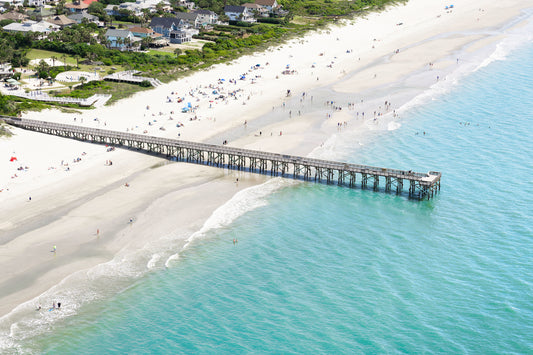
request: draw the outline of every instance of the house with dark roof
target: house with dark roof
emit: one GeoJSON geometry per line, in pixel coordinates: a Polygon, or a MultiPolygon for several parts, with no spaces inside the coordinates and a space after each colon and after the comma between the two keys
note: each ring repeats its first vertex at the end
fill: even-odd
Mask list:
{"type": "Polygon", "coordinates": [[[152,17],[150,24],[150,28],[157,33],[161,34],[163,37],[170,38],[170,31],[175,31],[181,29],[184,25],[183,21],[173,17],[152,17]]]}
{"type": "Polygon", "coordinates": [[[79,24],[83,23],[85,18],[89,23],[94,23],[99,24],[99,19],[98,17],[85,12],[81,13],[77,13],[72,15],[66,16],[70,19],[74,21],[79,24]]]}
{"type": "Polygon", "coordinates": [[[228,16],[230,20],[235,21],[254,22],[256,21],[253,16],[253,12],[247,8],[243,6],[230,5],[226,5],[224,8],[224,13],[228,16]]]}
{"type": "Polygon", "coordinates": [[[196,9],[190,12],[198,15],[198,21],[201,27],[216,24],[218,21],[218,15],[214,12],[209,10],[203,9],[196,9]]]}
{"type": "Polygon", "coordinates": [[[198,29],[194,29],[191,24],[182,18],[177,18],[155,17],[151,19],[150,28],[161,35],[172,43],[177,43],[190,42],[193,35],[199,33],[198,29]]]}
{"type": "Polygon", "coordinates": [[[193,28],[198,28],[200,27],[199,16],[195,13],[179,12],[177,13],[176,14],[176,18],[183,21],[183,22],[188,24],[193,28]]]}

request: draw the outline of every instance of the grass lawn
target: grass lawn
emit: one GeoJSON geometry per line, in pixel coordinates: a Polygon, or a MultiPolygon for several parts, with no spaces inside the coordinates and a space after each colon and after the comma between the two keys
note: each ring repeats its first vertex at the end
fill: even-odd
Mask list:
{"type": "Polygon", "coordinates": [[[91,96],[94,94],[111,94],[112,98],[106,103],[108,105],[125,98],[129,97],[138,92],[152,89],[150,87],[146,88],[133,84],[105,81],[99,82],[92,82],[77,88],[70,92],[70,90],[64,90],[60,96],[66,96],[82,98],[86,98],[91,96]]]}
{"type": "Polygon", "coordinates": [[[54,55],[56,57],[58,61],[64,62],[66,58],[66,64],[74,66],[76,65],[76,61],[74,57],[62,53],[44,50],[38,49],[31,49],[26,55],[29,59],[29,60],[50,58],[54,55]]]}

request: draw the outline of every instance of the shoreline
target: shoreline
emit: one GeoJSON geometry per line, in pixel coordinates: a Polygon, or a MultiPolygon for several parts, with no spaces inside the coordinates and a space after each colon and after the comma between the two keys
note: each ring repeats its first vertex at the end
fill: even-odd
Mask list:
{"type": "MultiPolygon", "coordinates": [[[[0,279],[0,285],[16,285],[22,277],[27,282],[17,291],[0,295],[0,334],[10,334],[9,325],[17,322],[23,324],[37,299],[45,304],[64,280],[74,279],[114,260],[137,253],[151,243],[165,249],[165,236],[172,235],[172,256],[187,244],[189,237],[201,229],[214,211],[237,192],[271,179],[261,176],[192,165],[168,163],[160,158],[120,150],[107,152],[104,147],[49,136],[15,129],[16,135],[10,139],[16,151],[23,151],[23,145],[42,141],[50,145],[50,151],[37,152],[30,160],[30,171],[34,170],[38,159],[49,156],[42,168],[52,162],[57,165],[63,154],[53,152],[73,150],[72,156],[86,152],[80,164],[71,163],[71,177],[56,169],[61,176],[33,176],[13,186],[8,196],[0,194],[5,203],[0,209],[8,218],[0,224],[1,253],[10,257],[1,261],[8,271],[0,279]],[[169,213],[169,205],[182,213],[183,225],[177,229],[172,225],[176,215],[169,213]],[[58,244],[57,259],[51,258],[48,248],[58,244]],[[102,165],[109,158],[115,163],[112,167],[102,165]],[[98,228],[103,232],[99,239],[93,235],[98,228]],[[136,222],[130,226],[127,221],[133,215],[136,222]],[[44,267],[49,271],[39,277],[39,271],[44,267]],[[111,233],[110,240],[104,239],[104,231],[111,233]],[[239,179],[238,188],[233,180],[237,175],[239,179]],[[64,251],[70,258],[60,258],[64,251]],[[22,227],[29,220],[31,227],[22,227]],[[27,201],[28,192],[32,197],[31,202],[27,201]]],[[[356,110],[371,112],[378,108],[384,97],[392,102],[398,111],[421,92],[438,83],[431,79],[439,73],[443,78],[453,71],[454,63],[449,64],[457,50],[465,50],[472,41],[463,40],[464,35],[446,45],[439,42],[438,48],[409,46],[424,41],[415,36],[433,24],[423,23],[408,29],[408,20],[404,20],[409,32],[399,53],[394,54],[395,37],[380,41],[374,53],[370,47],[374,40],[368,38],[368,55],[361,64],[349,53],[341,54],[350,47],[342,41],[335,48],[339,53],[319,55],[320,49],[306,47],[311,38],[322,36],[336,44],[335,38],[349,35],[349,26],[332,28],[329,34],[314,34],[282,46],[278,60],[265,64],[265,53],[239,59],[231,70],[221,65],[207,72],[194,74],[198,82],[216,82],[218,74],[238,75],[257,58],[265,68],[252,71],[262,73],[255,84],[241,85],[250,98],[245,95],[227,104],[218,103],[214,110],[201,107],[196,111],[201,120],[191,121],[179,132],[183,139],[211,142],[232,134],[229,145],[284,153],[321,155],[334,154],[327,146],[345,131],[338,130],[338,122],[348,121],[347,132],[363,139],[368,130],[389,128],[392,123],[399,124],[390,111],[378,116],[375,122],[370,113],[364,120],[353,116],[356,110]],[[315,68],[306,67],[301,59],[297,75],[283,78],[278,69],[283,69],[301,41],[301,55],[314,53],[315,68]],[[423,66],[428,61],[420,54],[441,49],[442,53],[431,71],[423,66]],[[347,101],[338,103],[344,108],[336,111],[323,103],[329,96],[347,101]],[[420,49],[417,65],[408,61],[410,49],[420,49]],[[313,102],[308,98],[299,100],[303,90],[314,94],[313,102]],[[357,102],[359,90],[364,92],[364,103],[357,102]],[[294,92],[290,99],[283,96],[288,87],[294,92]],[[373,74],[378,74],[373,85],[357,82],[373,80],[373,74]],[[347,110],[346,103],[356,102],[354,110],[347,110]],[[238,108],[242,111],[236,119],[231,112],[238,108]],[[397,79],[390,82],[380,80],[382,76],[397,79]],[[259,138],[255,136],[259,129],[266,133],[259,138]],[[389,92],[391,87],[396,90],[397,99],[389,92]],[[267,135],[282,130],[284,135],[267,135]],[[389,63],[381,64],[387,56],[391,57],[389,63]],[[398,74],[386,74],[393,67],[398,74]],[[323,116],[331,113],[330,120],[323,116]],[[333,61],[332,68],[325,66],[333,61]]],[[[133,124],[140,127],[135,132],[150,130],[150,134],[176,134],[169,128],[180,119],[167,120],[168,130],[159,130],[160,119],[155,126],[141,125],[164,110],[170,110],[164,98],[173,90],[184,90],[194,80],[190,77],[183,83],[172,83],[153,90],[154,94],[141,94],[109,108],[77,115],[60,114],[54,111],[28,114],[33,118],[71,122],[74,116],[83,116],[87,125],[100,126],[102,121],[109,124],[108,129],[124,129],[133,124]],[[159,107],[146,110],[155,115],[147,118],[143,108],[147,103],[159,107]],[[134,123],[116,114],[127,110],[134,123]],[[89,120],[98,116],[101,122],[89,120]]],[[[497,12],[488,19],[481,29],[507,23],[516,17],[517,9],[526,8],[525,2],[513,1],[514,7],[503,16],[496,3],[480,0],[487,13],[497,12]]],[[[164,268],[169,258],[141,255],[138,268],[141,275],[154,268],[164,268]]],[[[414,0],[404,7],[393,8],[387,12],[369,15],[373,19],[397,17],[395,10],[413,11],[410,6],[421,6],[430,17],[437,7],[424,7],[424,2],[414,0]]],[[[64,311],[65,316],[75,313],[82,303],[64,311]]],[[[477,36],[477,41],[489,41],[479,51],[495,43],[477,36]]],[[[461,13],[462,3],[453,12],[461,13]]],[[[369,27],[371,20],[361,20],[369,27]]],[[[414,22],[420,16],[411,15],[414,22]]],[[[7,150],[2,140],[0,147],[7,150]]]]}

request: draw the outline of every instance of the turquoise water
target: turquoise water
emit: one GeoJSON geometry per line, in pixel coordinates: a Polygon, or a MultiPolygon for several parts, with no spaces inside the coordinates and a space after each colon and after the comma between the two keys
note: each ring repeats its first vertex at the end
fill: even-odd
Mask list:
{"type": "Polygon", "coordinates": [[[394,195],[305,183],[291,185],[267,196],[267,205],[248,212],[229,225],[193,242],[170,268],[149,274],[109,301],[85,306],[77,316],[67,319],[45,338],[30,340],[27,348],[50,354],[109,353],[421,353],[531,353],[533,348],[533,142],[533,45],[516,50],[509,59],[492,63],[465,78],[447,94],[403,114],[402,126],[394,131],[376,131],[366,145],[339,152],[337,157],[359,163],[420,171],[437,170],[444,172],[441,192],[433,201],[416,202],[394,195]]]}

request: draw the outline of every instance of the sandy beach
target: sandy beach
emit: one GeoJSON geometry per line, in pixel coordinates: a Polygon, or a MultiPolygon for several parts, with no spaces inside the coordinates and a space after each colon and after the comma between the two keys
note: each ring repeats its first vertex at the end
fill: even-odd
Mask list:
{"type": "MultiPolygon", "coordinates": [[[[449,3],[433,0],[412,0],[407,3],[296,39],[262,53],[244,57],[139,94],[108,107],[68,114],[54,110],[24,113],[27,118],[219,144],[283,153],[336,158],[331,145],[337,135],[348,134],[362,141],[369,130],[389,130],[401,123],[401,113],[418,94],[451,81],[454,73],[465,66],[474,68],[494,51],[499,40],[520,24],[523,11],[533,6],[526,0],[489,1],[481,0],[454,2],[454,9],[444,9],[449,3]]],[[[153,270],[170,266],[187,244],[207,230],[229,222],[251,207],[246,204],[248,189],[267,182],[266,192],[298,182],[171,161],[130,151],[85,143],[12,128],[13,137],[0,139],[0,264],[4,271],[0,276],[0,334],[13,334],[12,324],[29,317],[37,305],[48,306],[62,296],[65,317],[72,314],[85,303],[119,291],[135,278],[153,270]],[[87,297],[72,290],[87,284],[109,285],[98,278],[122,271],[127,281],[96,296],[87,297]],[[239,202],[238,211],[213,219],[213,213],[220,214],[230,200],[239,202]],[[132,268],[115,267],[121,263],[132,268]]]]}

